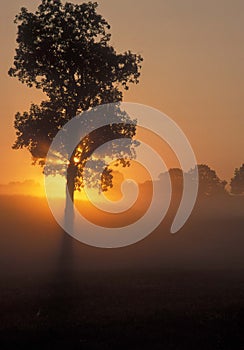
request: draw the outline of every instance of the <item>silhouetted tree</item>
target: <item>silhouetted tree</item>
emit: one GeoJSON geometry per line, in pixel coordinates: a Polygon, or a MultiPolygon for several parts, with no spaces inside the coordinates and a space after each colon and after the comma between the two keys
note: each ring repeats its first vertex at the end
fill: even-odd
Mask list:
{"type": "Polygon", "coordinates": [[[244,192],[244,164],[241,164],[243,165],[239,168],[236,168],[234,174],[234,176],[231,180],[230,184],[231,188],[231,193],[236,194],[243,194],[244,192]]]}
{"type": "MultiPolygon", "coordinates": [[[[32,104],[29,112],[17,113],[15,117],[15,127],[17,131],[17,139],[13,147],[15,149],[26,148],[30,151],[34,163],[43,166],[50,144],[60,128],[69,120],[79,113],[102,104],[121,101],[123,96],[123,89],[128,90],[128,83],[138,83],[142,59],[141,56],[128,51],[119,55],[110,44],[109,24],[97,11],[97,3],[72,4],[68,2],[64,4],[59,0],[43,0],[36,12],[32,13],[22,7],[14,22],[18,24],[17,45],[13,66],[9,71],[9,75],[17,78],[23,83],[30,87],[34,86],[44,92],[48,99],[39,105],[32,104]]],[[[80,166],[95,148],[114,137],[132,137],[135,133],[135,125],[124,124],[123,118],[117,122],[122,122],[119,127],[113,126],[105,128],[81,141],[77,148],[87,150],[74,159],[76,152],[72,153],[67,173],[67,184],[70,195],[73,201],[74,190],[82,184],[80,166]]],[[[108,170],[104,177],[104,190],[106,183],[111,186],[111,174],[108,170]]]]}
{"type": "MultiPolygon", "coordinates": [[[[198,192],[199,196],[213,196],[218,195],[225,194],[227,193],[225,188],[227,184],[227,182],[219,178],[214,170],[213,170],[208,166],[203,164],[198,165],[199,183],[199,190],[198,192]]],[[[191,176],[191,170],[188,175],[191,176]]]]}
{"type": "MultiPolygon", "coordinates": [[[[178,168],[170,168],[168,172],[168,175],[169,173],[172,189],[172,195],[173,197],[177,197],[182,196],[183,186],[183,173],[182,169],[178,168]]],[[[166,177],[167,173],[166,173],[159,175],[159,179],[162,180],[165,175],[166,177]]]]}
{"type": "Polygon", "coordinates": [[[172,185],[172,186],[176,188],[176,190],[182,190],[183,182],[183,174],[182,169],[178,168],[172,168],[170,169],[169,170],[169,174],[171,179],[172,185]]]}

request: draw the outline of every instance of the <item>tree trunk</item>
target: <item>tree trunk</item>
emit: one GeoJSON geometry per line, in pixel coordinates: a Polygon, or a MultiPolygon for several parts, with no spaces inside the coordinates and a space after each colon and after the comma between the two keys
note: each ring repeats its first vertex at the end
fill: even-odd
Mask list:
{"type": "Polygon", "coordinates": [[[63,234],[60,254],[57,273],[56,279],[57,278],[59,282],[63,281],[60,285],[62,289],[62,293],[65,295],[69,295],[70,282],[72,282],[73,262],[73,241],[72,234],[74,231],[74,201],[75,179],[75,171],[74,166],[70,165],[67,170],[66,185],[66,199],[64,216],[65,232],[63,229],[63,234]],[[69,276],[68,280],[63,280],[63,275],[69,276]]]}
{"type": "Polygon", "coordinates": [[[70,231],[67,233],[73,233],[74,221],[74,200],[75,180],[76,168],[74,165],[70,165],[67,170],[67,176],[66,193],[66,197],[65,216],[65,227],[67,231],[70,231]]]}

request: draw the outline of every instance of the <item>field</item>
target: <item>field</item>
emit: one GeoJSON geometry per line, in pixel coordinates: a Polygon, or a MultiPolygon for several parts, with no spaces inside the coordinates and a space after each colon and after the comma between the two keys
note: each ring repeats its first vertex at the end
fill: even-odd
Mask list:
{"type": "Polygon", "coordinates": [[[0,305],[0,349],[67,349],[126,349],[228,349],[232,350],[244,348],[244,231],[243,198],[230,198],[218,200],[208,200],[198,203],[189,221],[181,231],[175,235],[169,235],[168,230],[171,219],[170,214],[161,226],[146,239],[133,246],[114,250],[99,249],[86,246],[65,235],[55,222],[50,213],[45,200],[28,197],[1,197],[1,236],[0,240],[1,262],[0,268],[1,278],[0,305]]]}

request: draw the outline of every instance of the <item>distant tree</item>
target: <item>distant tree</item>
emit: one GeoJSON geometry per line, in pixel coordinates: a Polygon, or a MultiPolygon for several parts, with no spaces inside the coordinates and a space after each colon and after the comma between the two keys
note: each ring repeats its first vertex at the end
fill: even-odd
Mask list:
{"type": "MultiPolygon", "coordinates": [[[[34,86],[45,93],[48,99],[39,105],[32,104],[29,111],[22,113],[18,112],[15,117],[15,126],[17,139],[13,147],[15,149],[28,148],[35,164],[44,165],[48,149],[53,139],[62,126],[77,114],[102,104],[122,101],[123,89],[128,90],[130,83],[138,83],[139,79],[142,57],[129,51],[119,55],[110,44],[111,35],[109,31],[110,27],[108,23],[97,11],[97,3],[88,2],[81,4],[73,4],[68,2],[64,4],[59,0],[42,0],[36,12],[32,13],[22,7],[14,22],[18,24],[17,45],[13,66],[9,71],[10,77],[16,77],[23,83],[30,87],[34,86]]],[[[99,138],[97,133],[91,135],[77,145],[77,149],[86,150],[78,158],[75,151],[70,156],[70,162],[67,172],[67,180],[68,190],[72,199],[74,198],[74,192],[82,183],[82,175],[81,166],[94,148],[114,137],[132,137],[135,133],[135,127],[127,124],[116,129],[112,127],[100,130],[99,138]]],[[[104,178],[104,190],[106,183],[111,186],[111,174],[109,170],[104,178]]],[[[124,121],[123,117],[118,122],[124,121]]]]}
{"type": "Polygon", "coordinates": [[[183,173],[182,169],[178,168],[170,168],[169,170],[169,174],[172,182],[174,182],[178,185],[182,184],[183,178],[183,173]]]}
{"type": "MultiPolygon", "coordinates": [[[[214,170],[213,170],[208,166],[204,164],[200,164],[199,166],[198,164],[199,185],[199,196],[206,196],[208,197],[218,195],[222,195],[227,193],[225,188],[227,184],[227,182],[219,178],[214,170]]],[[[191,172],[189,172],[189,175],[191,175],[191,172]]]]}
{"type": "Polygon", "coordinates": [[[236,168],[234,172],[234,177],[232,178],[230,183],[231,191],[232,194],[243,194],[244,192],[244,164],[241,164],[243,165],[239,168],[236,168]]]}
{"type": "Polygon", "coordinates": [[[172,185],[172,193],[178,196],[181,195],[182,195],[183,185],[183,173],[182,169],[178,168],[171,168],[170,170],[169,168],[169,173],[172,185]]]}

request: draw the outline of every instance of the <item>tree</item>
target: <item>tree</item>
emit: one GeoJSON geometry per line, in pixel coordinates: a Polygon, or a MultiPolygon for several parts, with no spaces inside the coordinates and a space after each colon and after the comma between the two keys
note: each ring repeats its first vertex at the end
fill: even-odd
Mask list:
{"type": "Polygon", "coordinates": [[[169,168],[169,173],[172,184],[173,190],[177,191],[175,192],[177,193],[181,193],[183,188],[183,173],[182,169],[178,168],[171,168],[170,170],[169,168]]]}
{"type": "Polygon", "coordinates": [[[236,168],[234,172],[234,176],[231,180],[230,184],[231,188],[231,193],[234,194],[243,194],[244,192],[244,164],[241,164],[243,165],[239,168],[236,168]]]}
{"type": "MultiPolygon", "coordinates": [[[[97,3],[88,2],[78,5],[67,2],[63,5],[60,0],[42,0],[36,12],[32,13],[23,7],[16,17],[15,22],[18,26],[16,54],[14,58],[13,66],[9,71],[10,77],[16,77],[23,83],[30,87],[34,86],[44,92],[48,99],[39,105],[32,104],[29,111],[22,114],[17,112],[14,125],[16,129],[17,139],[12,148],[16,149],[27,148],[31,153],[34,164],[44,165],[48,149],[53,139],[62,126],[77,114],[102,104],[122,101],[123,95],[123,89],[128,90],[130,83],[138,83],[140,74],[142,57],[129,51],[119,55],[110,44],[111,35],[109,31],[110,27],[108,23],[97,11],[97,3]]],[[[93,135],[89,135],[77,145],[77,150],[81,148],[86,151],[79,158],[75,157],[76,151],[70,155],[70,164],[67,171],[67,185],[70,195],[73,201],[74,190],[83,184],[81,167],[94,148],[114,137],[132,137],[135,133],[135,126],[124,122],[126,118],[123,117],[117,121],[121,122],[119,127],[114,124],[109,128],[103,129],[93,135]]],[[[107,184],[111,186],[111,172],[107,171],[103,177],[105,190],[107,184]]]]}
{"type": "MultiPolygon", "coordinates": [[[[225,188],[227,184],[226,180],[221,180],[217,175],[215,171],[213,170],[208,166],[204,164],[200,164],[199,166],[198,164],[199,185],[199,196],[205,196],[209,197],[217,195],[221,195],[226,194],[226,192],[225,188]]],[[[191,172],[187,173],[191,176],[191,172]]]]}

